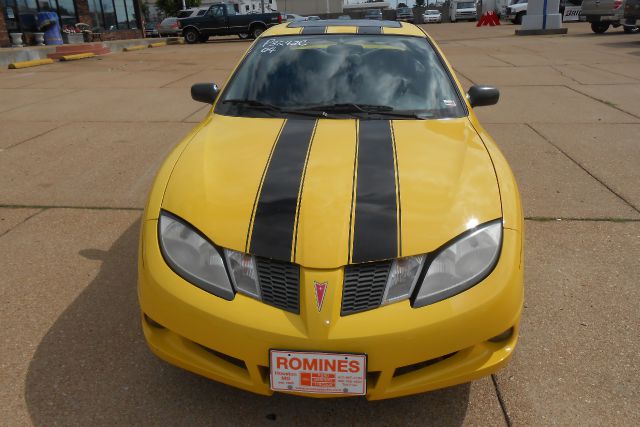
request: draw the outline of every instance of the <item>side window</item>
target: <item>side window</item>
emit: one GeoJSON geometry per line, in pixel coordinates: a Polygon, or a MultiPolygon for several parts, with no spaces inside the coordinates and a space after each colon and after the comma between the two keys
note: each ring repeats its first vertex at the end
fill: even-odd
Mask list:
{"type": "Polygon", "coordinates": [[[223,6],[212,6],[208,11],[208,15],[215,17],[223,17],[224,15],[224,11],[223,6]]]}
{"type": "Polygon", "coordinates": [[[205,8],[204,10],[200,10],[197,12],[197,16],[203,16],[207,11],[205,8]]]}

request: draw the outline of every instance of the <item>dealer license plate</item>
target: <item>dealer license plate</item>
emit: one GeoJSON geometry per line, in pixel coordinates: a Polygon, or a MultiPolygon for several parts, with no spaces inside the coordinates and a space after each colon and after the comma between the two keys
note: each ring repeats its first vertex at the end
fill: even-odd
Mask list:
{"type": "Polygon", "coordinates": [[[367,361],[366,354],[348,354],[270,350],[270,388],[275,391],[290,391],[304,393],[329,394],[362,395],[366,394],[366,383],[367,361]]]}

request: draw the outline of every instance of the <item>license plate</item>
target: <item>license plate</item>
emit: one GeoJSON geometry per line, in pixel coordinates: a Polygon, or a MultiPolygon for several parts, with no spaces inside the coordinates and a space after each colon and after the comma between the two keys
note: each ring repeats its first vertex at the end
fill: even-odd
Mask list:
{"type": "Polygon", "coordinates": [[[345,354],[331,353],[270,350],[270,389],[276,391],[290,391],[304,393],[327,394],[362,395],[366,394],[366,383],[367,361],[366,354],[345,354]]]}

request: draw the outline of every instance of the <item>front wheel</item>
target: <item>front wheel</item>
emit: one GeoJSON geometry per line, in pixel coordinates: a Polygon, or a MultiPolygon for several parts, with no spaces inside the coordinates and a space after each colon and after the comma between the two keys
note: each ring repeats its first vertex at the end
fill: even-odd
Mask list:
{"type": "Polygon", "coordinates": [[[200,37],[199,36],[198,32],[194,29],[187,29],[183,31],[183,35],[185,40],[188,44],[194,44],[198,42],[200,37]]]}
{"type": "Polygon", "coordinates": [[[521,26],[524,13],[518,13],[515,18],[514,23],[514,24],[519,25],[521,26]]]}
{"type": "Polygon", "coordinates": [[[624,33],[631,34],[638,33],[640,30],[640,28],[636,26],[626,26],[628,25],[623,26],[624,33]]]}
{"type": "Polygon", "coordinates": [[[265,28],[259,25],[257,25],[251,29],[251,37],[254,38],[254,39],[259,37],[265,30],[265,28]]]}
{"type": "Polygon", "coordinates": [[[240,33],[238,34],[239,38],[244,40],[249,38],[250,35],[247,33],[240,33]]]}
{"type": "Polygon", "coordinates": [[[591,28],[594,33],[599,34],[606,32],[610,25],[609,23],[603,22],[592,22],[591,24],[591,28]]]}

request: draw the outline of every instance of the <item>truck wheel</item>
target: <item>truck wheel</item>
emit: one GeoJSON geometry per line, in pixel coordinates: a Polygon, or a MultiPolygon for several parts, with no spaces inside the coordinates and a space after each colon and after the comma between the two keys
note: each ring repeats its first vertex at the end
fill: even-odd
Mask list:
{"type": "Polygon", "coordinates": [[[630,26],[625,25],[623,28],[624,32],[628,34],[638,33],[640,30],[640,28],[636,26],[630,26]]]}
{"type": "Polygon", "coordinates": [[[264,27],[260,25],[256,25],[250,30],[251,32],[251,37],[254,38],[254,39],[259,37],[265,30],[265,28],[264,27]]]}
{"type": "Polygon", "coordinates": [[[197,31],[194,29],[190,28],[184,30],[183,33],[184,38],[186,42],[190,44],[194,44],[198,42],[199,40],[199,35],[197,31]]]}
{"type": "Polygon", "coordinates": [[[518,13],[515,18],[514,23],[514,24],[519,25],[523,24],[522,23],[522,21],[524,14],[525,13],[518,13]]]}
{"type": "Polygon", "coordinates": [[[592,22],[591,24],[591,28],[594,33],[601,34],[605,32],[606,32],[610,25],[609,23],[603,22],[592,22]]]}
{"type": "Polygon", "coordinates": [[[238,34],[239,38],[244,40],[248,38],[249,38],[250,35],[247,33],[240,33],[238,34]]]}

